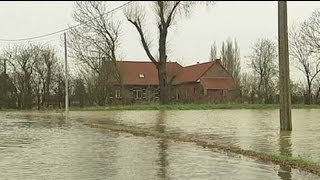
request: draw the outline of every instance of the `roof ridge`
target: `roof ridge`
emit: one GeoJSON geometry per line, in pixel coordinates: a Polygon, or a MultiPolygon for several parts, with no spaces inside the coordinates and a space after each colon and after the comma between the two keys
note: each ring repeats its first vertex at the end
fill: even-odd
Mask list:
{"type": "Polygon", "coordinates": [[[213,79],[232,79],[232,77],[200,77],[204,79],[210,79],[208,78],[213,79]]]}
{"type": "MultiPolygon", "coordinates": [[[[150,61],[141,61],[127,60],[119,60],[115,62],[127,62],[140,63],[154,63],[150,61]]],[[[175,63],[180,64],[176,61],[172,62],[166,62],[169,63],[175,63]]]]}
{"type": "MultiPolygon", "coordinates": [[[[216,60],[220,60],[218,59],[214,60],[216,61],[203,62],[203,63],[188,65],[190,66],[184,66],[180,64],[180,63],[176,61],[172,62],[170,61],[166,63],[174,63],[179,65],[180,67],[185,68],[191,67],[199,65],[209,64],[209,63],[213,64],[217,62],[216,60]]],[[[115,62],[119,63],[118,62],[122,63],[120,62],[129,63],[154,63],[151,61],[144,61],[136,60],[138,61],[132,60],[119,60],[115,62]]]]}
{"type": "Polygon", "coordinates": [[[184,66],[184,68],[195,66],[200,65],[212,63],[216,63],[216,59],[215,61],[203,62],[203,63],[188,65],[190,66],[184,66]]]}
{"type": "Polygon", "coordinates": [[[150,61],[136,61],[130,60],[132,61],[128,60],[123,60],[125,61],[119,60],[121,61],[115,61],[118,62],[127,62],[140,63],[154,63],[150,61]]]}

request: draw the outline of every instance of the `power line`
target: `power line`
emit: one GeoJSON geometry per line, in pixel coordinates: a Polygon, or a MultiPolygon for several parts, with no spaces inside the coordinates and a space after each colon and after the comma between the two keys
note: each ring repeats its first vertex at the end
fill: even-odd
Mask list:
{"type": "MultiPolygon", "coordinates": [[[[56,34],[65,32],[74,28],[76,28],[82,25],[87,23],[88,22],[92,21],[100,17],[101,16],[98,16],[82,23],[80,23],[76,25],[60,30],[50,33],[42,35],[27,38],[15,39],[0,39],[0,41],[5,42],[9,42],[26,41],[36,39],[43,38],[49,36],[55,35],[56,34]]],[[[128,2],[123,4],[101,15],[104,16],[120,9],[128,5],[134,1],[130,1],[128,2]]]]}
{"type": "Polygon", "coordinates": [[[0,43],[13,44],[21,44],[33,42],[38,42],[40,43],[54,40],[55,39],[61,37],[61,35],[64,33],[58,34],[60,33],[58,33],[48,36],[36,39],[32,39],[23,41],[7,41],[5,42],[0,40],[0,43]]]}

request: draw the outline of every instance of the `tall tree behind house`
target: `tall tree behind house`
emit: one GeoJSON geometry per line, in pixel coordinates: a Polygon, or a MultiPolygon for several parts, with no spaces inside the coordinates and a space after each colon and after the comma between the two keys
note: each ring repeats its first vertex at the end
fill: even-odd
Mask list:
{"type": "Polygon", "coordinates": [[[234,44],[230,38],[227,41],[222,43],[221,53],[221,57],[222,65],[230,72],[232,76],[235,80],[238,85],[240,84],[240,69],[241,71],[240,62],[240,50],[238,46],[236,39],[234,40],[234,44]]]}

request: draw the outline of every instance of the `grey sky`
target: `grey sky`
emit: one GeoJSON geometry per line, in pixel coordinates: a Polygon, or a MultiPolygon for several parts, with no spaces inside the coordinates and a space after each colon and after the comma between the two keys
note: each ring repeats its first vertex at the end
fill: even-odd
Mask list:
{"type": "MultiPolygon", "coordinates": [[[[169,39],[170,41],[169,46],[170,50],[169,58],[173,61],[177,61],[183,65],[188,65],[198,62],[204,62],[208,60],[210,47],[215,40],[219,50],[221,43],[229,37],[237,39],[241,52],[243,68],[249,61],[245,58],[250,52],[250,48],[257,38],[263,37],[267,37],[277,41],[277,1],[269,2],[249,2],[243,1],[241,2],[219,1],[209,9],[205,7],[198,6],[190,17],[185,19],[180,19],[175,26],[171,29],[169,39]]],[[[62,29],[74,24],[71,16],[72,10],[73,2],[54,1],[20,2],[6,2],[0,1],[0,19],[1,23],[0,36],[1,39],[13,39],[41,35],[62,29]]],[[[117,13],[117,17],[123,20],[121,53],[125,60],[148,60],[140,44],[140,40],[134,27],[123,19],[122,11],[117,13]]],[[[295,22],[299,22],[310,16],[314,9],[320,8],[320,2],[288,2],[288,18],[289,26],[295,22]]],[[[48,39],[41,40],[41,42],[52,43],[58,41],[60,36],[54,36],[48,39]]],[[[298,77],[298,72],[292,67],[293,77],[298,77]]],[[[1,48],[9,44],[0,42],[1,48]]],[[[114,7],[126,2],[116,2],[114,7]]],[[[151,28],[150,32],[151,38],[153,32],[151,28]]]]}

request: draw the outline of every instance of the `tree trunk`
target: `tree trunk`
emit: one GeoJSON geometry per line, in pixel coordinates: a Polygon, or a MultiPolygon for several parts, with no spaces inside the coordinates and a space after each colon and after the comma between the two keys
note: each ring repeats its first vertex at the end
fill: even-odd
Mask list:
{"type": "Polygon", "coordinates": [[[30,83],[31,75],[29,73],[25,73],[24,82],[23,81],[24,91],[21,93],[23,93],[23,97],[22,106],[23,109],[31,109],[32,107],[32,88],[30,83]]]}
{"type": "Polygon", "coordinates": [[[40,110],[40,88],[38,84],[37,95],[37,109],[40,110]]]}
{"type": "Polygon", "coordinates": [[[160,104],[167,104],[168,102],[168,96],[167,89],[168,91],[167,84],[167,79],[166,64],[161,65],[163,66],[159,66],[158,71],[159,80],[160,90],[160,104]]]}
{"type": "Polygon", "coordinates": [[[21,92],[19,93],[18,94],[18,109],[22,109],[22,92],[21,92]]]}
{"type": "Polygon", "coordinates": [[[315,103],[319,103],[319,99],[320,91],[320,87],[319,87],[316,94],[316,98],[315,103]]]}
{"type": "Polygon", "coordinates": [[[167,78],[167,67],[166,69],[167,62],[166,47],[167,29],[168,28],[166,25],[162,24],[162,25],[163,26],[159,25],[160,38],[159,36],[159,64],[157,68],[158,68],[158,73],[160,89],[160,104],[167,104],[168,102],[168,87],[167,78]]]}
{"type": "Polygon", "coordinates": [[[262,92],[261,88],[263,80],[263,76],[261,74],[260,76],[260,80],[258,86],[258,96],[259,100],[258,101],[259,103],[263,103],[262,96],[262,92]]]}
{"type": "Polygon", "coordinates": [[[51,68],[49,65],[48,70],[47,76],[46,78],[45,93],[44,92],[45,96],[45,103],[47,108],[49,107],[49,103],[48,102],[49,98],[49,94],[51,81],[51,68]]]}
{"type": "Polygon", "coordinates": [[[308,89],[307,100],[305,104],[306,104],[310,105],[311,103],[311,84],[309,81],[308,85],[308,89]]]}

